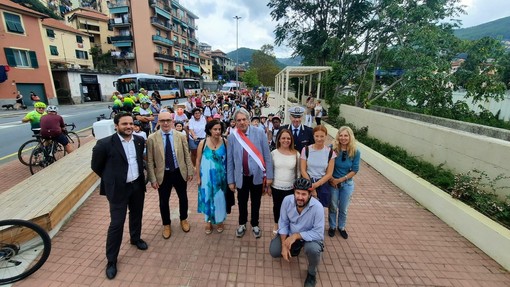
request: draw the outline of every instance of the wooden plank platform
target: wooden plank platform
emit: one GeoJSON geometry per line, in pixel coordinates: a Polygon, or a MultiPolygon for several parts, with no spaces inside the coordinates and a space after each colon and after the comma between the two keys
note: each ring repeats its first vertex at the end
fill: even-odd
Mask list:
{"type": "Polygon", "coordinates": [[[4,192],[0,193],[0,201],[4,207],[0,211],[0,219],[21,219],[33,221],[49,231],[59,224],[90,188],[94,186],[98,180],[98,176],[91,170],[90,166],[92,151],[96,141],[91,141],[70,154],[64,157],[48,167],[31,176],[8,190],[4,192]]]}

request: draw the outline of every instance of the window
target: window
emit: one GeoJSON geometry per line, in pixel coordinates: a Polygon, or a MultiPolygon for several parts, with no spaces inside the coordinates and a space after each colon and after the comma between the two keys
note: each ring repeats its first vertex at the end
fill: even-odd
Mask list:
{"type": "Polygon", "coordinates": [[[181,71],[181,66],[180,65],[176,65],[176,67],[175,68],[177,73],[180,73],[181,71]]]}
{"type": "Polygon", "coordinates": [[[35,51],[21,50],[6,48],[4,48],[4,50],[7,60],[9,66],[14,67],[21,67],[38,68],[38,63],[35,51]]]}
{"type": "Polygon", "coordinates": [[[76,50],[75,49],[76,54],[76,58],[81,59],[88,59],[88,53],[86,51],[76,50]]]}
{"type": "Polygon", "coordinates": [[[178,51],[174,51],[174,56],[176,57],[180,57],[180,52],[178,51]]]}
{"type": "Polygon", "coordinates": [[[182,54],[182,55],[184,59],[188,59],[188,55],[185,53],[182,54]]]}
{"type": "Polygon", "coordinates": [[[7,28],[8,31],[13,33],[24,34],[24,31],[23,26],[21,22],[21,17],[18,15],[5,12],[4,13],[4,17],[7,28]]]}
{"type": "Polygon", "coordinates": [[[163,63],[159,63],[159,73],[163,74],[164,70],[164,68],[163,63]]]}
{"type": "Polygon", "coordinates": [[[90,36],[89,39],[90,43],[95,43],[95,37],[94,36],[90,36]]]}
{"type": "Polygon", "coordinates": [[[77,43],[83,43],[83,39],[82,36],[78,36],[77,34],[76,39],[77,43]]]}
{"type": "Polygon", "coordinates": [[[58,56],[59,55],[57,46],[50,45],[49,48],[50,46],[50,54],[54,56],[58,56]]]}
{"type": "Polygon", "coordinates": [[[174,35],[173,37],[173,41],[177,42],[178,41],[178,37],[174,35]]]}
{"type": "Polygon", "coordinates": [[[185,39],[181,39],[181,44],[186,45],[186,40],[185,39]]]}
{"type": "Polygon", "coordinates": [[[55,35],[54,30],[50,29],[46,29],[46,33],[48,37],[53,38],[55,38],[55,35]]]}
{"type": "Polygon", "coordinates": [[[159,36],[161,36],[161,32],[158,28],[156,31],[156,35],[159,36]]]}

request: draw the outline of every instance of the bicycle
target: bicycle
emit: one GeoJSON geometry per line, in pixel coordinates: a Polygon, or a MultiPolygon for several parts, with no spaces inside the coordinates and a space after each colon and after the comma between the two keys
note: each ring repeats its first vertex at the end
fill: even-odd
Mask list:
{"type": "Polygon", "coordinates": [[[40,226],[29,221],[14,219],[0,221],[0,285],[13,283],[22,280],[40,269],[49,257],[51,250],[51,239],[47,232],[40,226]]]}
{"type": "Polygon", "coordinates": [[[50,165],[59,159],[66,155],[65,147],[56,141],[52,140],[45,140],[40,144],[34,148],[30,157],[29,164],[30,171],[32,175],[50,165]]]}
{"type": "MultiPolygon", "coordinates": [[[[30,162],[31,151],[39,145],[43,143],[39,134],[32,135],[33,139],[29,140],[22,144],[18,150],[18,158],[20,162],[24,165],[28,166],[30,162]]],[[[73,132],[76,126],[73,122],[72,124],[66,124],[66,127],[71,127],[70,131],[65,132],[69,142],[73,145],[74,149],[80,148],[81,144],[80,138],[77,133],[73,132]]]]}
{"type": "Polygon", "coordinates": [[[28,166],[31,153],[32,150],[41,143],[41,139],[39,134],[35,134],[31,136],[34,137],[22,144],[18,150],[18,158],[20,162],[24,165],[28,166]]]}

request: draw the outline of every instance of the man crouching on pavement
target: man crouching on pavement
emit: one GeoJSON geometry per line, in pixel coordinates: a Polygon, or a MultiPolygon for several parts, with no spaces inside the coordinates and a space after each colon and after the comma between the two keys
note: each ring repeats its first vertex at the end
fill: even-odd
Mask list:
{"type": "Polygon", "coordinates": [[[284,198],[281,207],[281,212],[278,224],[278,235],[271,241],[269,249],[270,253],[273,258],[283,257],[286,261],[290,261],[290,257],[298,256],[303,247],[308,260],[308,273],[304,285],[306,287],[311,287],[316,285],[316,277],[317,267],[320,261],[322,252],[324,247],[323,243],[324,239],[324,228],[325,224],[323,207],[317,199],[311,196],[311,190],[312,184],[310,180],[303,178],[297,178],[294,184],[294,195],[289,195],[284,198]]]}

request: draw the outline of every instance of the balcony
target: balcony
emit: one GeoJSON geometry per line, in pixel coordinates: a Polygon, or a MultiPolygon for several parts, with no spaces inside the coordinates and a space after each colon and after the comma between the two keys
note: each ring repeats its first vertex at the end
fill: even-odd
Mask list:
{"type": "Polygon", "coordinates": [[[135,54],[132,52],[114,51],[112,51],[111,54],[112,58],[116,59],[117,60],[130,60],[135,59],[135,54]]]}
{"type": "Polygon", "coordinates": [[[128,7],[129,5],[129,1],[127,0],[111,0],[109,1],[108,2],[108,7],[109,9],[123,7],[128,7]]]}
{"type": "Polygon", "coordinates": [[[134,38],[130,35],[126,36],[115,36],[109,37],[111,42],[113,43],[115,42],[119,42],[132,41],[133,39],[134,38]]]}
{"type": "Polygon", "coordinates": [[[171,40],[158,35],[152,35],[152,40],[154,43],[158,43],[166,46],[170,46],[170,47],[174,45],[173,41],[171,40]]]}
{"type": "Polygon", "coordinates": [[[174,62],[175,61],[175,57],[166,54],[155,52],[154,53],[154,59],[159,60],[170,62],[174,62]]]}
{"type": "Polygon", "coordinates": [[[108,24],[111,27],[126,27],[131,25],[131,20],[130,18],[126,19],[123,17],[116,17],[118,18],[109,19],[108,24]]]}
{"type": "Polygon", "coordinates": [[[129,11],[129,1],[125,0],[111,0],[113,1],[109,1],[108,6],[110,14],[117,14],[128,13],[129,11]]]}
{"type": "Polygon", "coordinates": [[[151,23],[152,25],[167,31],[172,31],[172,26],[167,19],[166,21],[162,20],[161,20],[155,17],[152,17],[151,19],[151,23]]]}

